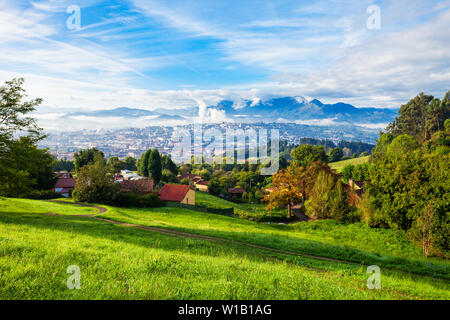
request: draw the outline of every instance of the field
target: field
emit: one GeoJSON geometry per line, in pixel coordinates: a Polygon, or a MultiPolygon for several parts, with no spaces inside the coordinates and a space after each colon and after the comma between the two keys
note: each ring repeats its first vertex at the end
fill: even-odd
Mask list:
{"type": "Polygon", "coordinates": [[[344,167],[351,164],[355,165],[360,164],[366,163],[369,161],[369,157],[371,156],[366,156],[364,157],[354,158],[346,160],[339,161],[331,163],[329,163],[329,165],[333,170],[334,168],[337,172],[341,172],[344,167]]]}
{"type": "Polygon", "coordinates": [[[292,224],[266,224],[225,216],[169,207],[144,209],[106,207],[106,213],[96,215],[97,209],[78,206],[69,202],[65,203],[12,199],[0,199],[0,299],[434,299],[450,299],[449,262],[441,258],[423,258],[419,248],[411,244],[402,233],[395,233],[391,230],[370,229],[361,224],[342,225],[332,221],[304,222],[292,224]],[[381,269],[381,289],[369,290],[366,285],[369,264],[377,264],[381,269]],[[66,271],[69,265],[78,265],[81,271],[81,289],[69,290],[65,284],[69,276],[66,271]]]}

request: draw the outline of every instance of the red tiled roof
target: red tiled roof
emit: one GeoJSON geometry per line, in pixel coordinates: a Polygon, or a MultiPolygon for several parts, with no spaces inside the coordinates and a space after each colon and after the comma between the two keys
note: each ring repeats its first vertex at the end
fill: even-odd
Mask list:
{"type": "Polygon", "coordinates": [[[229,188],[228,191],[229,193],[242,194],[245,192],[246,192],[246,190],[242,188],[229,188]]]}
{"type": "Polygon", "coordinates": [[[56,183],[55,186],[55,188],[74,188],[75,184],[75,179],[71,178],[59,178],[56,183]]]}
{"type": "Polygon", "coordinates": [[[179,185],[165,184],[159,193],[159,198],[164,201],[171,201],[180,202],[183,200],[190,188],[188,185],[179,185]]]}
{"type": "Polygon", "coordinates": [[[209,181],[200,181],[195,184],[202,185],[206,185],[206,187],[209,183],[209,181]]]}

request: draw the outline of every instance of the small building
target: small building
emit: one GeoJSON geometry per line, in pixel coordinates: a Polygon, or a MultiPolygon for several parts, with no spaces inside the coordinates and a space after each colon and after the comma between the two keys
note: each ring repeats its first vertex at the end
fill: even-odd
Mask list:
{"type": "Polygon", "coordinates": [[[159,198],[164,201],[177,202],[190,205],[195,205],[195,191],[191,189],[189,185],[183,185],[165,184],[161,189],[159,193],[159,198]]]}
{"type": "Polygon", "coordinates": [[[245,189],[241,188],[230,188],[229,187],[228,192],[232,198],[242,198],[243,193],[247,192],[246,191],[245,189]]]}
{"type": "Polygon", "coordinates": [[[71,193],[75,186],[75,179],[71,177],[65,177],[67,178],[61,177],[63,178],[58,178],[54,188],[54,191],[61,194],[64,197],[69,197],[71,193]]]}
{"type": "Polygon", "coordinates": [[[126,192],[128,192],[138,194],[148,194],[152,192],[153,191],[154,183],[153,179],[149,178],[144,178],[146,179],[130,180],[124,180],[120,182],[121,186],[121,191],[126,192]]]}
{"type": "Polygon", "coordinates": [[[209,181],[198,181],[200,182],[195,182],[194,185],[197,190],[204,192],[208,192],[208,189],[209,181]]]}

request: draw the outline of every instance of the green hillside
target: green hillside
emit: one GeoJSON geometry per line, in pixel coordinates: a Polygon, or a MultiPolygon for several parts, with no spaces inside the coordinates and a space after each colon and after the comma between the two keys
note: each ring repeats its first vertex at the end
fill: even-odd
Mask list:
{"type": "Polygon", "coordinates": [[[339,161],[331,163],[329,163],[329,165],[333,170],[334,168],[337,172],[341,172],[344,167],[350,164],[356,165],[359,164],[367,163],[369,161],[369,157],[371,156],[366,156],[364,157],[354,158],[346,160],[339,161]]]}
{"type": "Polygon", "coordinates": [[[388,230],[370,229],[361,224],[341,225],[333,221],[325,221],[291,224],[263,224],[241,219],[177,208],[131,209],[108,207],[105,213],[92,217],[95,209],[66,204],[14,199],[0,199],[0,299],[268,299],[450,299],[449,283],[435,278],[448,278],[448,262],[439,258],[423,259],[418,249],[405,240],[405,235],[388,230]],[[382,269],[382,290],[369,290],[366,286],[366,266],[375,261],[382,269]],[[66,286],[68,275],[66,270],[69,265],[79,265],[81,273],[81,290],[69,290],[66,286]],[[123,226],[113,221],[128,223],[123,226]]]}

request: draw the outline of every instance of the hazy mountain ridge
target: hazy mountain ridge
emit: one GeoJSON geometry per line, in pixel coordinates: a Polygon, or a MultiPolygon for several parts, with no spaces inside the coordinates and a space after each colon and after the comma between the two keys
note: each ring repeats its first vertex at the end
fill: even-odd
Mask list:
{"type": "MultiPolygon", "coordinates": [[[[325,104],[317,99],[309,101],[299,95],[295,97],[280,97],[263,100],[258,99],[254,100],[243,100],[239,101],[223,100],[215,105],[206,107],[210,110],[216,109],[224,113],[227,119],[234,121],[247,122],[261,121],[270,122],[274,122],[288,120],[292,122],[306,120],[319,120],[330,119],[336,122],[352,124],[355,123],[365,123],[369,124],[378,123],[386,123],[390,122],[395,118],[397,111],[392,109],[370,108],[358,108],[352,105],[346,103],[340,102],[333,104],[325,104]]],[[[67,114],[63,117],[67,118],[83,116],[88,117],[111,117],[136,118],[149,117],[151,121],[160,120],[175,120],[180,121],[187,120],[191,120],[199,115],[199,107],[195,107],[178,109],[169,109],[159,108],[155,110],[150,110],[135,108],[120,107],[115,109],[84,112],[76,112],[67,114]]]]}

